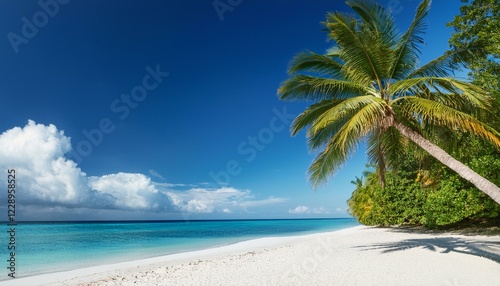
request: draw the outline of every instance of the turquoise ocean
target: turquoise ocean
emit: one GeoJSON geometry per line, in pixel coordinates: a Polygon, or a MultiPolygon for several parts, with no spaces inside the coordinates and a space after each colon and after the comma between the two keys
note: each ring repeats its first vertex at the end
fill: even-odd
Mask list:
{"type": "MultiPolygon", "coordinates": [[[[16,277],[24,277],[41,274],[127,261],[221,246],[257,238],[301,235],[336,230],[359,225],[354,219],[301,219],[297,220],[225,220],[203,221],[168,221],[92,222],[30,222],[18,223],[16,227],[16,277]]],[[[0,261],[4,261],[0,281],[12,279],[6,275],[10,272],[7,268],[10,252],[7,248],[9,227],[5,223],[2,241],[5,241],[1,254],[0,261]]]]}

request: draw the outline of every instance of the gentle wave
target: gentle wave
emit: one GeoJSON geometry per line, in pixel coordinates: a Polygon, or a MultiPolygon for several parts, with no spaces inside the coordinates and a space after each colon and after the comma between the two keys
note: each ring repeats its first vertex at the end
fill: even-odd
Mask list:
{"type": "MultiPolygon", "coordinates": [[[[255,238],[277,236],[289,236],[336,230],[357,225],[355,219],[297,219],[295,220],[229,220],[207,221],[168,221],[112,222],[30,222],[18,224],[16,228],[16,271],[17,277],[25,277],[38,274],[54,272],[152,257],[221,246],[255,238]]],[[[8,258],[9,254],[5,246],[2,252],[2,257],[8,258]]],[[[6,267],[2,267],[4,273],[0,280],[7,280],[6,267]]]]}

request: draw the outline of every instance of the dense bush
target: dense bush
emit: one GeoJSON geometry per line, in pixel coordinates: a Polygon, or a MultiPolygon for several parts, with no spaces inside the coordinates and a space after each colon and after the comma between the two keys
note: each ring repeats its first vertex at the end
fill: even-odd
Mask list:
{"type": "Polygon", "coordinates": [[[402,154],[400,164],[399,162],[398,171],[389,171],[386,175],[386,183],[383,189],[379,183],[378,176],[375,172],[368,170],[363,173],[363,178],[357,178],[356,184],[356,188],[348,202],[350,213],[362,223],[366,225],[393,225],[406,223],[417,224],[421,223],[422,217],[422,206],[425,200],[425,194],[426,190],[422,187],[422,183],[417,180],[420,176],[418,170],[419,165],[412,152],[408,150],[406,154],[402,154]]]}
{"type": "Polygon", "coordinates": [[[359,220],[364,224],[377,225],[388,225],[408,223],[414,224],[419,223],[422,217],[422,206],[425,198],[424,191],[419,184],[404,176],[400,177],[392,173],[388,173],[386,188],[382,189],[379,185],[374,189],[373,196],[373,204],[370,213],[366,215],[364,221],[359,220]]]}
{"type": "Polygon", "coordinates": [[[438,188],[430,192],[427,197],[423,206],[423,210],[424,216],[422,222],[423,224],[431,227],[452,225],[460,222],[477,221],[499,217],[500,211],[500,205],[499,205],[483,193],[472,187],[466,185],[461,178],[456,175],[452,175],[445,180],[441,181],[438,188]]]}
{"type": "MultiPolygon", "coordinates": [[[[385,188],[381,187],[377,180],[373,179],[377,174],[367,172],[365,178],[360,180],[348,203],[351,214],[360,222],[366,225],[383,225],[381,226],[408,224],[417,224],[429,227],[440,227],[464,223],[477,222],[500,218],[500,206],[486,195],[452,171],[434,162],[430,163],[427,170],[419,169],[411,157],[407,157],[406,162],[401,162],[400,171],[391,170],[387,174],[387,182],[385,188]]],[[[496,151],[483,146],[485,148],[472,150],[467,153],[477,156],[470,161],[469,166],[496,184],[500,184],[500,157],[496,151]],[[477,154],[482,152],[488,153],[481,156],[477,154]]],[[[473,145],[478,143],[471,140],[468,145],[473,145]]]]}

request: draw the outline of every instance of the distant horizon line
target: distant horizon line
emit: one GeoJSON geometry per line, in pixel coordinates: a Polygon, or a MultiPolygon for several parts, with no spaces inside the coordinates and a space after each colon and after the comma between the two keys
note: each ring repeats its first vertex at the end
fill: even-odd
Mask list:
{"type": "MultiPolygon", "coordinates": [[[[167,220],[65,220],[58,220],[50,221],[52,220],[42,221],[35,221],[31,220],[21,221],[16,221],[15,224],[23,224],[46,223],[138,223],[142,222],[146,223],[157,222],[199,222],[222,221],[262,221],[285,220],[328,220],[347,219],[351,220],[356,218],[350,217],[334,217],[330,218],[280,218],[258,219],[195,219],[191,220],[187,219],[167,220]]],[[[6,224],[13,222],[5,221],[0,222],[6,224]]]]}

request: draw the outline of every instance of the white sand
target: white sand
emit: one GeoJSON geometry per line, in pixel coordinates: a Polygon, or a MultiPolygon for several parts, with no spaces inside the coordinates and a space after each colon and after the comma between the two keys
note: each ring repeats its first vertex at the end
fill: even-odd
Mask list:
{"type": "Polygon", "coordinates": [[[500,285],[500,236],[466,236],[451,234],[424,234],[395,229],[383,229],[360,226],[339,231],[296,237],[258,239],[223,247],[129,262],[10,280],[1,285],[451,285],[500,285]]]}

